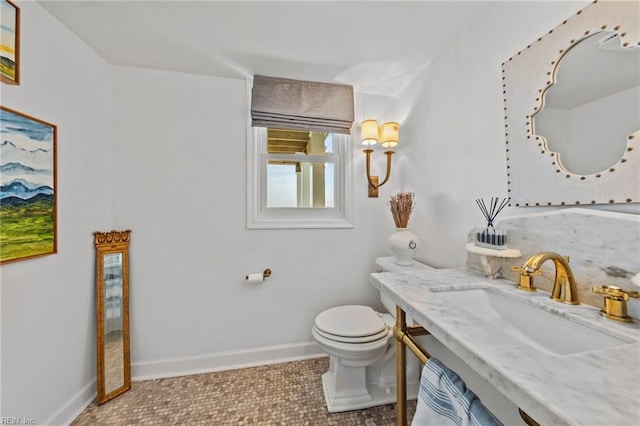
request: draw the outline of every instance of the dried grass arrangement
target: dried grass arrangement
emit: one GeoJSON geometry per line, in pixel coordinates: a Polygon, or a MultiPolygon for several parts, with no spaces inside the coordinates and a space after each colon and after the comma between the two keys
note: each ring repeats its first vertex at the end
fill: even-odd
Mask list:
{"type": "Polygon", "coordinates": [[[411,213],[413,212],[415,194],[412,192],[401,192],[390,197],[390,201],[389,201],[391,213],[395,224],[397,228],[407,228],[411,213]]]}

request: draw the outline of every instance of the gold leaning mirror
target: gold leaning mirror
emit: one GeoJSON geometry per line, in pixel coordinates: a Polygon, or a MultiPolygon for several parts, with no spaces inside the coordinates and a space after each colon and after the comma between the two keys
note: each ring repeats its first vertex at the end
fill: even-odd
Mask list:
{"type": "Polygon", "coordinates": [[[130,230],[120,231],[113,230],[108,232],[94,232],[94,241],[96,249],[96,301],[97,323],[97,403],[102,404],[131,389],[130,349],[129,328],[129,256],[130,230]]]}

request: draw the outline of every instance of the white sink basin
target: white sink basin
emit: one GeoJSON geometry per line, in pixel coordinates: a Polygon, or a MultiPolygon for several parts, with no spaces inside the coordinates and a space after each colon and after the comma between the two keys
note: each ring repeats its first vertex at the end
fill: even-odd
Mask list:
{"type": "Polygon", "coordinates": [[[438,291],[452,304],[452,308],[462,310],[478,319],[539,351],[556,355],[567,355],[633,343],[609,335],[533,305],[521,299],[500,292],[490,288],[474,288],[445,291],[438,291]]]}

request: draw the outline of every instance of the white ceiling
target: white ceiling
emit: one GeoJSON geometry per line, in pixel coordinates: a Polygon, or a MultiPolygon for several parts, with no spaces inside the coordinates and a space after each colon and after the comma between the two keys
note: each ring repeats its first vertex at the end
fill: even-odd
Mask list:
{"type": "Polygon", "coordinates": [[[280,1],[112,1],[86,0],[80,1],[40,0],[41,5],[82,39],[111,64],[216,76],[241,78],[257,74],[298,79],[352,84],[357,92],[393,96],[408,84],[442,49],[443,43],[455,37],[493,4],[486,1],[280,1]]]}

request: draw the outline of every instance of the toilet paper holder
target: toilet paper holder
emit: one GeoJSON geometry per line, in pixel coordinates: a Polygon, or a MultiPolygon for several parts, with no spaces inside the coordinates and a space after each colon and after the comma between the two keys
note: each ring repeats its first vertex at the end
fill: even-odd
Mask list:
{"type": "MultiPolygon", "coordinates": [[[[265,279],[271,276],[271,269],[268,268],[264,270],[262,274],[263,279],[265,279]]],[[[245,276],[245,280],[249,280],[250,279],[250,275],[254,275],[255,274],[250,274],[245,276]]]]}

